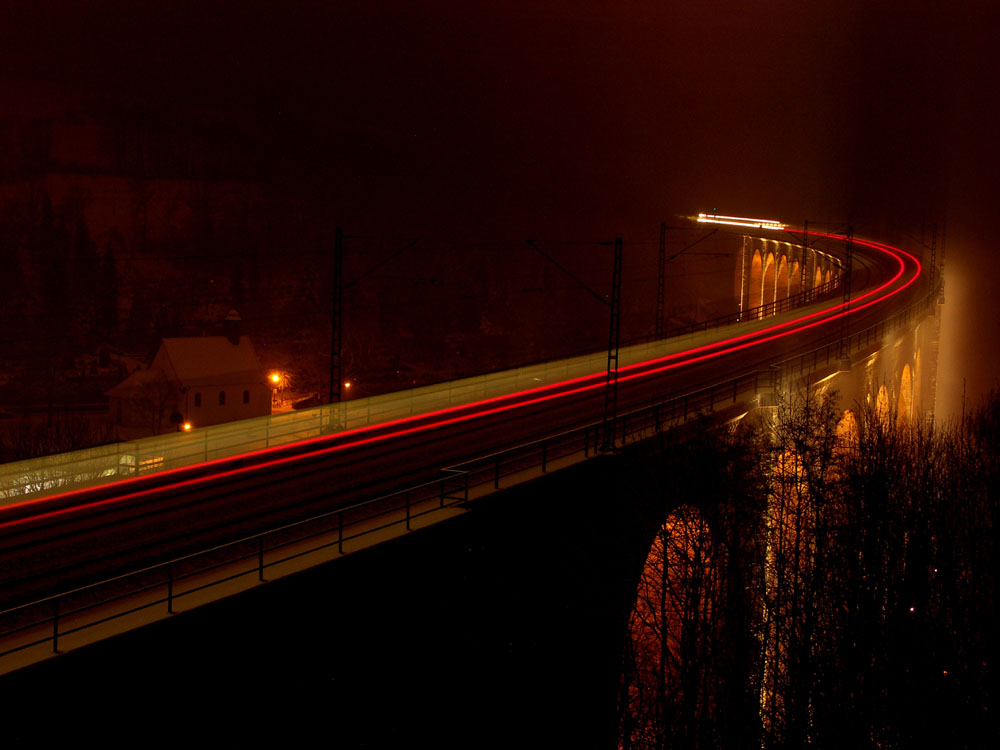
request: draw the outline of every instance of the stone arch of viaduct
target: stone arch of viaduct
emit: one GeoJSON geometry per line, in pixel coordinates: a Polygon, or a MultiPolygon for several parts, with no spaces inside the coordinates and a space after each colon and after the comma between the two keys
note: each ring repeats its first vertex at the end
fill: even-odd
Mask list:
{"type": "MultiPolygon", "coordinates": [[[[626,592],[642,591],[639,582],[647,559],[665,566],[669,550],[682,547],[681,563],[700,560],[693,551],[711,558],[716,550],[724,550],[733,540],[725,537],[732,524],[720,515],[724,513],[722,496],[739,505],[739,487],[716,487],[721,494],[713,494],[712,484],[721,473],[699,466],[697,453],[685,452],[684,434],[665,437],[655,437],[635,445],[632,451],[613,458],[619,462],[616,485],[608,491],[622,501],[615,506],[623,516],[615,520],[631,533],[621,534],[617,572],[626,592]],[[705,485],[692,492],[682,479],[694,472],[704,478],[705,485]]],[[[779,399],[793,399],[807,387],[815,394],[836,394],[843,429],[856,429],[865,423],[860,412],[869,409],[888,425],[906,426],[919,419],[933,419],[938,327],[933,315],[916,317],[841,360],[781,378],[770,393],[757,393],[756,404],[739,417],[746,419],[769,419],[779,399]]],[[[625,595],[618,601],[617,624],[624,634],[632,602],[625,595]]],[[[717,575],[730,576],[733,570],[716,559],[717,575]]],[[[738,591],[740,580],[726,580],[714,584],[738,591]]],[[[677,429],[691,431],[687,438],[699,439],[697,426],[687,424],[677,429]]],[[[723,421],[732,414],[719,414],[723,421]]],[[[640,614],[639,623],[648,619],[640,614]]]]}
{"type": "MultiPolygon", "coordinates": [[[[763,306],[808,290],[814,289],[837,278],[841,265],[837,258],[821,250],[787,241],[743,235],[741,248],[738,254],[737,279],[735,295],[739,302],[740,312],[752,311],[763,306]]],[[[762,316],[758,310],[756,317],[762,316]]]]}
{"type": "MultiPolygon", "coordinates": [[[[674,427],[674,435],[656,435],[581,471],[597,471],[585,482],[587,495],[604,493],[614,498],[612,517],[595,523],[589,554],[600,548],[605,555],[600,565],[617,583],[614,617],[618,636],[622,638],[644,563],[659,535],[669,535],[674,525],[688,522],[689,528],[704,529],[710,549],[726,542],[720,536],[717,505],[708,486],[695,494],[682,488],[681,478],[697,469],[695,455],[678,460],[686,429],[697,441],[698,427],[690,423],[674,427]],[[616,543],[602,548],[609,527],[615,529],[616,543]]],[[[763,387],[751,400],[712,417],[726,422],[736,419],[768,419],[780,399],[793,399],[807,387],[815,394],[836,394],[842,427],[853,430],[864,424],[861,412],[870,408],[881,420],[903,427],[917,420],[933,421],[938,334],[938,305],[929,303],[866,343],[851,347],[849,358],[819,358],[818,364],[781,374],[768,390],[763,387]]],[[[834,278],[841,268],[835,257],[790,243],[745,237],[737,270],[742,312],[809,288],[834,278]]],[[[702,472],[707,482],[714,474],[707,470],[702,472]]],[[[609,693],[612,687],[610,679],[603,689],[609,693]]],[[[620,650],[622,640],[613,645],[620,650]]],[[[603,592],[611,599],[611,590],[603,592]]]]}
{"type": "Polygon", "coordinates": [[[918,419],[928,421],[933,420],[934,412],[937,330],[931,316],[885,339],[880,346],[854,355],[849,370],[841,370],[820,386],[825,390],[836,389],[844,413],[849,411],[857,417],[858,410],[873,408],[881,419],[890,420],[901,426],[909,424],[918,419]]]}

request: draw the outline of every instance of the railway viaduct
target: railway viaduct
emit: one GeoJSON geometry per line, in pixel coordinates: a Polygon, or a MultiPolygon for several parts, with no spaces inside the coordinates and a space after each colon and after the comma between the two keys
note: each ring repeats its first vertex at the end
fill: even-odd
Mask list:
{"type": "MultiPolygon", "coordinates": [[[[704,509],[713,499],[678,490],[678,465],[670,447],[704,424],[768,420],[779,402],[803,392],[837,393],[844,427],[856,429],[858,410],[869,406],[899,423],[932,418],[938,329],[937,267],[918,293],[872,322],[827,333],[817,345],[770,362],[766,369],[716,379],[649,407],[618,416],[618,451],[594,455],[589,432],[560,455],[552,442],[464,466],[469,475],[493,476],[466,512],[330,563],[249,588],[241,593],[1,678],[6,696],[27,695],[56,680],[81,692],[94,681],[129,708],[136,724],[157,720],[162,706],[184,688],[195,701],[210,701],[216,688],[229,691],[239,704],[270,704],[275,721],[255,717],[228,729],[227,735],[295,737],[297,729],[274,717],[294,716],[303,731],[332,726],[347,744],[390,742],[422,737],[447,741],[557,743],[581,747],[615,743],[615,704],[625,626],[649,546],[669,515],[684,505],[704,509]],[[150,703],[125,685],[138,678],[149,689],[150,703]]],[[[837,298],[842,264],[834,248],[789,239],[738,234],[733,296],[739,300],[738,321],[765,321],[782,313],[782,300],[826,285],[827,297],[837,298]]],[[[199,703],[193,716],[213,713],[199,703]]],[[[94,699],[83,699],[81,711],[94,707],[94,699]]]]}

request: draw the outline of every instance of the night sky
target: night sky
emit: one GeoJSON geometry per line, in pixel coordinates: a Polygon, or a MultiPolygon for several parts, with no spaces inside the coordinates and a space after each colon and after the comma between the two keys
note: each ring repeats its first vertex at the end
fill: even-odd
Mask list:
{"type": "Polygon", "coordinates": [[[69,97],[102,96],[143,108],[147,116],[176,129],[211,127],[226,133],[252,177],[309,195],[350,231],[465,238],[651,239],[659,222],[707,210],[855,227],[860,234],[905,243],[929,237],[929,226],[947,216],[949,274],[938,410],[945,417],[959,407],[964,376],[972,399],[993,383],[1000,359],[991,229],[997,165],[992,101],[999,81],[990,45],[1000,20],[994,3],[810,2],[532,2],[525,0],[473,3],[449,0],[338,2],[3,2],[0,20],[0,106],[27,115],[62,106],[69,97]]]}

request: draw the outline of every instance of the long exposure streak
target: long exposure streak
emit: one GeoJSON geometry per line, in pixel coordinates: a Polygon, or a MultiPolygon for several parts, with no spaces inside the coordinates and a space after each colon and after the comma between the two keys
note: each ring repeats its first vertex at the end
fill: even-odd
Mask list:
{"type": "MultiPolygon", "coordinates": [[[[523,391],[355,429],[328,436],[312,438],[289,445],[269,448],[148,475],[25,501],[0,508],[0,513],[14,511],[22,513],[36,506],[39,512],[0,523],[0,530],[137,499],[155,493],[170,492],[277,467],[363,446],[572,396],[604,387],[605,373],[601,372],[523,391]],[[85,495],[156,480],[157,485],[87,502],[85,495]],[[220,470],[213,473],[162,484],[164,478],[208,469],[217,465],[220,470]],[[266,458],[312,445],[323,446],[294,455],[266,458]],[[266,460],[243,466],[246,461],[259,458],[266,460]],[[73,497],[78,497],[84,502],[72,504],[73,497]]],[[[880,243],[855,238],[854,242],[890,256],[898,265],[896,273],[885,283],[853,299],[847,311],[843,303],[759,330],[623,367],[619,371],[619,382],[634,380],[714,359],[814,328],[887,300],[915,283],[921,272],[920,260],[908,252],[880,243]],[[892,288],[906,272],[904,256],[915,265],[913,275],[899,286],[892,288]]],[[[846,236],[826,233],[811,234],[842,241],[846,236]]]]}

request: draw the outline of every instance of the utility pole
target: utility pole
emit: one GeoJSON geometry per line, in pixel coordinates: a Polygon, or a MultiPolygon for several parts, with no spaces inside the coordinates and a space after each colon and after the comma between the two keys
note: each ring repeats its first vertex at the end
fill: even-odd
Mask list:
{"type": "Polygon", "coordinates": [[[331,350],[329,396],[329,403],[340,402],[341,398],[342,376],[342,322],[343,284],[343,235],[341,226],[335,228],[333,267],[332,316],[331,327],[331,350]]]}
{"type": "Polygon", "coordinates": [[[852,261],[853,259],[853,227],[849,226],[847,234],[845,259],[843,301],[843,310],[841,320],[841,331],[840,354],[841,359],[849,358],[848,331],[848,312],[851,296],[852,261]]]}
{"type": "Polygon", "coordinates": [[[942,269],[944,267],[946,258],[946,247],[947,225],[947,215],[945,215],[942,220],[941,245],[940,260],[939,262],[942,269]]]}
{"type": "Polygon", "coordinates": [[[930,259],[930,263],[932,271],[932,279],[937,270],[936,257],[937,233],[937,224],[935,223],[932,227],[932,233],[930,251],[931,255],[930,259]]]}
{"type": "Polygon", "coordinates": [[[938,303],[942,305],[945,304],[945,280],[943,276],[943,271],[946,258],[946,244],[947,216],[944,216],[942,223],[940,257],[938,261],[938,265],[936,269],[940,279],[939,286],[939,298],[938,303]]]}
{"type": "Polygon", "coordinates": [[[661,221],[660,226],[658,264],[657,291],[656,306],[655,335],[657,339],[662,338],[664,333],[665,299],[665,273],[666,257],[665,248],[666,226],[665,222],[661,221]]]}
{"type": "Polygon", "coordinates": [[[800,265],[800,293],[805,293],[806,289],[807,270],[806,269],[808,254],[808,220],[804,220],[802,255],[800,265]]]}
{"type": "Polygon", "coordinates": [[[617,237],[614,243],[614,252],[612,290],[610,305],[609,338],[604,413],[601,450],[605,452],[613,451],[615,447],[619,348],[620,338],[621,269],[622,265],[622,237],[617,237]]]}

